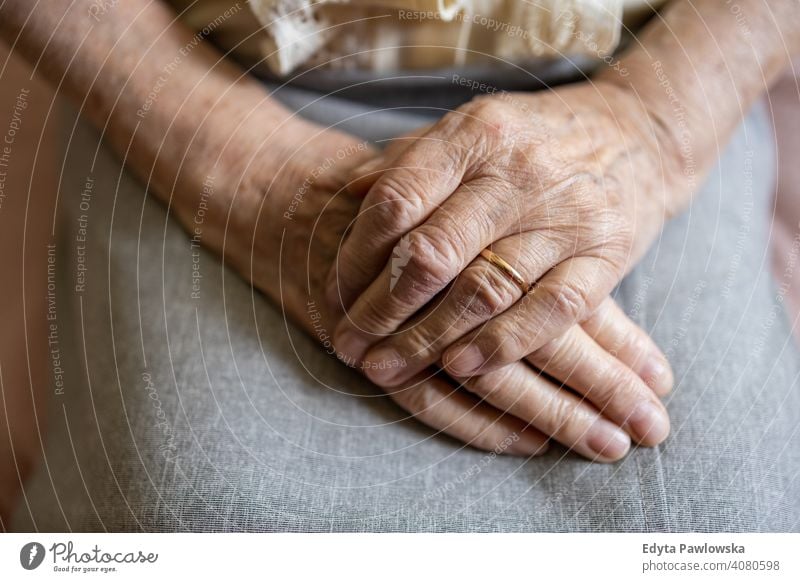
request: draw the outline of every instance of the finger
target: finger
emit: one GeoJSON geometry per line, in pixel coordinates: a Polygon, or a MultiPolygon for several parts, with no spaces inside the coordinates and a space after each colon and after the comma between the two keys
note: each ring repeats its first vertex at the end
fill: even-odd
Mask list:
{"type": "MultiPolygon", "coordinates": [[[[399,332],[382,341],[366,354],[365,361],[374,364],[367,373],[371,380],[381,386],[395,385],[404,381],[440,359],[443,352],[451,344],[489,319],[507,309],[523,296],[523,291],[505,272],[479,255],[456,279],[448,290],[440,295],[435,303],[410,320],[399,332]],[[405,367],[394,367],[384,364],[390,361],[405,361],[405,367]]],[[[562,258],[562,252],[549,239],[545,231],[532,231],[502,239],[491,246],[491,250],[508,262],[526,281],[535,281],[562,258]]]]}
{"type": "Polygon", "coordinates": [[[564,334],[528,356],[527,360],[536,367],[588,399],[605,416],[624,429],[642,445],[655,446],[664,440],[669,432],[669,418],[666,410],[655,394],[637,374],[599,345],[579,325],[574,325],[564,334]]]}
{"type": "Polygon", "coordinates": [[[350,308],[336,330],[335,339],[337,346],[347,358],[353,361],[360,361],[369,347],[397,329],[438,294],[487,246],[495,240],[509,218],[507,208],[498,202],[500,194],[492,191],[498,187],[493,179],[477,179],[459,188],[428,221],[402,238],[390,261],[375,280],[350,308]]]}
{"type": "Polygon", "coordinates": [[[557,386],[527,365],[521,362],[515,363],[493,372],[466,380],[464,386],[488,403],[501,410],[505,410],[578,453],[590,459],[606,462],[618,461],[628,452],[631,443],[628,434],[602,415],[589,403],[572,393],[557,386]]]}
{"type": "Polygon", "coordinates": [[[548,449],[548,438],[539,431],[527,425],[522,420],[479,401],[471,395],[460,390],[438,376],[426,379],[423,375],[403,387],[388,392],[391,398],[400,406],[420,421],[434,429],[445,433],[465,443],[480,449],[522,456],[540,455],[548,449]]]}
{"type": "Polygon", "coordinates": [[[340,307],[346,310],[364,289],[373,281],[387,261],[392,250],[402,236],[426,220],[442,202],[450,196],[462,182],[469,179],[468,169],[473,167],[476,159],[493,160],[493,148],[503,146],[505,142],[496,139],[497,133],[491,122],[462,111],[453,111],[431,127],[418,129],[421,135],[400,153],[388,172],[382,172],[364,199],[364,208],[373,209],[368,219],[363,218],[357,222],[341,250],[328,279],[325,297],[334,309],[340,307]],[[363,248],[371,248],[370,257],[364,262],[359,256],[363,248]],[[471,123],[467,128],[461,122],[465,119],[471,123]],[[483,131],[488,125],[490,131],[483,131]]]}
{"type": "Polygon", "coordinates": [[[393,249],[401,237],[425,221],[460,184],[464,171],[461,161],[464,155],[457,145],[446,143],[440,138],[425,136],[420,138],[399,157],[388,172],[380,177],[365,197],[360,214],[342,247],[327,284],[326,297],[331,306],[348,309],[355,299],[379,274],[388,260],[393,249]]]}
{"type": "Polygon", "coordinates": [[[565,332],[572,325],[585,319],[592,313],[617,282],[619,275],[615,266],[599,257],[575,257],[558,264],[535,285],[534,289],[511,308],[447,349],[443,356],[443,364],[450,374],[457,377],[466,377],[491,371],[523,358],[565,332]]]}
{"type": "Polygon", "coordinates": [[[674,382],[673,373],[666,357],[646,332],[633,322],[616,303],[612,298],[607,297],[589,319],[581,324],[584,330],[603,348],[635,372],[661,397],[671,392],[674,382]]]}

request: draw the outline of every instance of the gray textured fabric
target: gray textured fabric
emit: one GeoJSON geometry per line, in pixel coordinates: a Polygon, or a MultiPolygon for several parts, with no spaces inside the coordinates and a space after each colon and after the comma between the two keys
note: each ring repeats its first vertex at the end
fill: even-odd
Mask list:
{"type": "MultiPolygon", "coordinates": [[[[71,141],[61,192],[57,295],[59,342],[65,356],[65,392],[55,397],[44,462],[29,486],[13,527],[38,530],[501,531],[797,531],[800,518],[799,360],[766,259],[773,164],[772,140],[764,112],[756,112],[740,130],[689,212],[669,225],[651,254],[619,287],[616,298],[670,355],[678,385],[667,401],[674,427],[670,438],[659,448],[635,450],[618,465],[592,464],[555,446],[543,459],[493,458],[428,430],[406,416],[357,375],[322,353],[312,341],[285,323],[278,310],[207,253],[201,253],[202,299],[192,300],[192,252],[186,234],[102,146],[95,133],[81,125],[71,141]],[[88,218],[86,290],[74,292],[77,220],[83,212],[88,218]],[[78,206],[87,174],[95,178],[90,210],[82,212],[78,206]]],[[[348,125],[370,139],[408,128],[420,119],[378,112],[348,125]]],[[[305,113],[331,123],[353,111],[328,101],[305,113]]],[[[303,95],[286,98],[300,107],[303,95]]]]}

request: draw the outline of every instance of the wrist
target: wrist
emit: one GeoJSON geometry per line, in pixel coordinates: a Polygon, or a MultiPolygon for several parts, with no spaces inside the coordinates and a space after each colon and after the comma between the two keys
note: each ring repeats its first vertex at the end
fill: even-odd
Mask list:
{"type": "Polygon", "coordinates": [[[688,203],[711,162],[707,151],[700,155],[694,145],[693,137],[697,132],[705,133],[704,124],[699,120],[694,119],[681,103],[669,99],[670,92],[657,83],[641,82],[611,78],[607,75],[603,75],[593,82],[625,96],[621,99],[613,101],[621,106],[615,113],[615,122],[624,126],[634,150],[631,155],[641,160],[638,170],[638,176],[632,176],[636,183],[649,182],[648,188],[638,188],[642,211],[660,217],[661,225],[681,213],[688,203]]]}
{"type": "Polygon", "coordinates": [[[270,99],[268,94],[260,84],[247,78],[244,82],[221,84],[208,79],[194,87],[189,95],[183,96],[178,106],[163,109],[171,122],[157,115],[148,121],[157,133],[159,127],[171,127],[166,135],[157,135],[155,140],[161,143],[158,187],[168,198],[173,209],[184,224],[197,210],[201,194],[210,182],[216,184],[213,206],[207,209],[207,223],[223,223],[230,219],[236,220],[236,210],[258,203],[267,192],[281,192],[304,158],[298,155],[303,143],[310,140],[317,130],[313,125],[295,116],[270,99]]]}
{"type": "Polygon", "coordinates": [[[338,191],[343,184],[347,169],[371,154],[371,148],[358,138],[313,124],[285,109],[270,98],[261,85],[226,89],[211,87],[199,91],[192,107],[184,108],[187,112],[205,110],[205,115],[183,113],[175,117],[179,135],[185,133],[185,138],[177,141],[188,143],[185,164],[173,159],[173,165],[180,167],[171,202],[174,211],[191,232],[195,232],[197,212],[203,212],[202,241],[221,253],[224,240],[226,254],[233,263],[246,260],[257,236],[259,245],[269,238],[277,252],[281,234],[298,213],[313,212],[312,190],[338,191]]]}

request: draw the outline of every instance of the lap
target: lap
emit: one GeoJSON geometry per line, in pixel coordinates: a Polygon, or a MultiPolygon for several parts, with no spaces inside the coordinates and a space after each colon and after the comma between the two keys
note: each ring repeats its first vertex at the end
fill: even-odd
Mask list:
{"type": "MultiPolygon", "coordinates": [[[[195,247],[162,207],[102,147],[95,161],[98,136],[82,127],[72,140],[62,192],[62,221],[57,247],[57,325],[65,388],[54,396],[44,464],[26,489],[26,502],[16,516],[14,528],[54,530],[480,531],[796,531],[800,517],[798,357],[782,309],[781,294],[770,279],[767,246],[772,163],[771,140],[763,114],[756,114],[742,127],[689,212],[669,225],[649,256],[615,291],[617,301],[650,333],[669,356],[676,373],[676,389],[667,401],[674,427],[664,446],[636,450],[616,465],[591,464],[558,448],[537,459],[504,458],[469,449],[410,420],[367,382],[326,355],[290,325],[275,308],[209,254],[195,247]],[[86,217],[85,287],[76,290],[76,235],[81,215],[86,217]],[[92,178],[89,207],[80,206],[88,177],[92,178]]],[[[335,122],[334,116],[363,120],[348,127],[374,140],[396,130],[379,114],[343,113],[322,103],[307,113],[335,122]]]]}

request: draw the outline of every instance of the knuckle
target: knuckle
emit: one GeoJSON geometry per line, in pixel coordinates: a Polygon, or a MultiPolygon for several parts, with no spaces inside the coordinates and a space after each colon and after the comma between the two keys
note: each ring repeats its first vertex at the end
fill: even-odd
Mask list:
{"type": "Polygon", "coordinates": [[[499,101],[491,95],[479,95],[474,98],[465,105],[466,112],[472,117],[483,122],[495,123],[503,119],[506,115],[505,107],[503,103],[499,101]]]}
{"type": "Polygon", "coordinates": [[[374,302],[370,301],[366,301],[363,308],[358,314],[354,314],[351,317],[351,324],[357,329],[362,332],[366,332],[379,327],[384,323],[384,319],[380,311],[375,308],[374,302]]]}
{"type": "Polygon", "coordinates": [[[493,359],[497,362],[512,362],[531,352],[532,337],[525,330],[525,326],[524,322],[516,319],[512,319],[503,322],[490,332],[491,339],[497,347],[493,359]]]}
{"type": "Polygon", "coordinates": [[[543,421],[547,428],[546,432],[558,440],[569,440],[570,436],[579,432],[579,427],[577,427],[577,402],[554,395],[544,410],[544,416],[543,421]]]}
{"type": "Polygon", "coordinates": [[[369,297],[364,300],[360,308],[354,311],[350,315],[351,323],[355,328],[364,333],[373,334],[372,341],[379,341],[385,333],[390,330],[386,328],[395,321],[392,315],[395,311],[376,299],[369,297]]]}
{"type": "Polygon", "coordinates": [[[468,380],[464,386],[482,399],[486,398],[496,390],[497,383],[490,380],[485,376],[480,376],[468,380]]]}
{"type": "Polygon", "coordinates": [[[436,357],[441,353],[442,345],[441,335],[423,325],[417,325],[402,332],[402,334],[392,341],[390,341],[390,345],[400,354],[405,354],[408,359],[429,361],[432,357],[436,357]]]}
{"type": "Polygon", "coordinates": [[[589,249],[595,248],[602,249],[611,256],[618,254],[627,254],[630,250],[635,238],[635,226],[625,210],[621,206],[609,205],[604,201],[592,200],[589,196],[582,206],[583,209],[578,218],[584,232],[583,239],[589,249]]]}
{"type": "Polygon", "coordinates": [[[596,230],[596,237],[611,256],[626,256],[630,251],[634,241],[634,233],[632,225],[627,219],[620,217],[620,213],[615,211],[611,213],[613,216],[597,223],[596,230]]]}
{"type": "Polygon", "coordinates": [[[550,316],[557,322],[575,322],[581,320],[587,309],[588,301],[586,294],[583,290],[575,286],[567,284],[544,283],[536,287],[536,292],[549,304],[551,309],[550,316]]]}
{"type": "Polygon", "coordinates": [[[494,106],[492,99],[489,96],[480,94],[474,97],[469,101],[460,107],[458,111],[468,119],[481,120],[491,116],[491,111],[494,106]]]}
{"type": "Polygon", "coordinates": [[[516,290],[507,279],[492,269],[470,266],[459,277],[458,301],[461,313],[472,315],[471,319],[485,320],[510,307],[516,299],[516,290]]]}
{"type": "Polygon", "coordinates": [[[465,117],[464,121],[472,130],[488,143],[501,143],[507,134],[507,130],[510,125],[510,116],[506,106],[491,95],[482,95],[474,98],[459,110],[465,117]]]}
{"type": "Polygon", "coordinates": [[[568,374],[576,368],[578,363],[582,360],[585,353],[584,348],[568,333],[548,342],[530,354],[530,359],[538,366],[545,367],[550,370],[568,374]]]}
{"type": "Polygon", "coordinates": [[[601,371],[603,380],[595,383],[585,394],[603,412],[615,403],[617,406],[625,408],[627,402],[635,399],[637,391],[637,383],[632,373],[621,364],[611,364],[601,371]]]}
{"type": "Polygon", "coordinates": [[[571,177],[570,181],[571,187],[580,201],[589,204],[596,204],[597,200],[597,193],[605,191],[604,187],[605,181],[603,176],[591,171],[583,170],[574,173],[571,177]]]}
{"type": "Polygon", "coordinates": [[[460,251],[450,242],[450,238],[444,233],[439,236],[431,236],[426,229],[420,228],[406,235],[404,243],[408,254],[408,262],[404,275],[413,294],[426,296],[439,291],[447,285],[457,273],[457,268],[460,263],[460,251]]]}
{"type": "Polygon", "coordinates": [[[574,221],[592,221],[597,215],[598,208],[604,209],[608,207],[602,200],[598,200],[597,192],[602,189],[602,180],[592,173],[585,171],[570,171],[564,179],[555,183],[547,192],[548,200],[552,202],[554,207],[574,221]]]}
{"type": "Polygon", "coordinates": [[[550,347],[552,355],[552,359],[562,363],[570,362],[574,363],[582,360],[585,353],[585,349],[580,343],[572,334],[568,334],[567,337],[563,336],[556,338],[550,342],[550,347]]]}
{"type": "Polygon", "coordinates": [[[498,320],[493,324],[487,327],[480,335],[481,344],[487,347],[481,351],[486,355],[487,360],[496,366],[508,364],[517,360],[530,353],[530,338],[522,332],[516,321],[512,320],[498,320]]]}
{"type": "Polygon", "coordinates": [[[632,243],[635,237],[634,227],[630,219],[620,211],[616,211],[612,219],[612,228],[609,237],[613,244],[623,246],[626,250],[632,243]]]}
{"type": "Polygon", "coordinates": [[[504,406],[510,407],[514,404],[517,398],[516,382],[513,377],[513,371],[511,366],[507,366],[492,373],[470,379],[466,385],[470,391],[482,398],[491,398],[493,402],[500,403],[504,406]]]}
{"type": "Polygon", "coordinates": [[[638,333],[631,333],[621,337],[612,351],[616,352],[611,355],[624,354],[634,365],[644,360],[652,350],[649,344],[645,338],[640,337],[638,333]]]}
{"type": "Polygon", "coordinates": [[[486,451],[491,451],[497,449],[501,441],[498,437],[495,430],[496,424],[496,420],[489,418],[473,421],[474,425],[472,429],[474,436],[468,440],[467,444],[476,448],[486,451]]]}
{"type": "Polygon", "coordinates": [[[424,214],[424,200],[409,181],[395,176],[390,173],[383,177],[374,187],[365,206],[373,223],[377,229],[393,234],[401,234],[414,226],[424,214]]]}
{"type": "Polygon", "coordinates": [[[552,363],[556,360],[557,356],[560,352],[560,346],[559,337],[546,343],[529,354],[528,359],[536,365],[543,367],[552,367],[552,363]]]}

